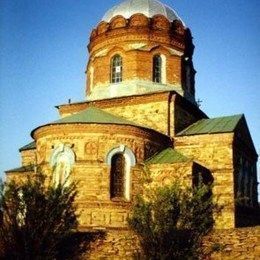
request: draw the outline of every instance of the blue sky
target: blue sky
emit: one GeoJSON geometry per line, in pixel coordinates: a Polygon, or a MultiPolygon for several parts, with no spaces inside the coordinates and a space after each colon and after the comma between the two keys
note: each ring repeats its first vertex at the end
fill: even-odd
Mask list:
{"type": "MultiPolygon", "coordinates": [[[[88,39],[92,28],[98,24],[106,10],[121,1],[117,0],[13,0],[0,0],[0,125],[0,177],[8,169],[20,166],[20,160],[18,148],[30,142],[30,131],[39,125],[58,119],[58,114],[54,106],[59,104],[66,103],[69,98],[74,102],[84,100],[85,77],[84,73],[88,57],[87,50],[88,39]]],[[[194,64],[197,71],[196,80],[196,97],[202,100],[202,109],[211,117],[244,113],[246,117],[258,153],[260,153],[260,18],[260,0],[177,0],[173,1],[163,0],[164,3],[174,8],[193,33],[195,47],[194,64]]]]}

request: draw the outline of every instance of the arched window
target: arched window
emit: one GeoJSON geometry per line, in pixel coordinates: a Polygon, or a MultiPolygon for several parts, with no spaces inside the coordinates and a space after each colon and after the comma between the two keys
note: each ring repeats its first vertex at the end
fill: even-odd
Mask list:
{"type": "Polygon", "coordinates": [[[158,83],[162,83],[162,59],[160,55],[155,55],[153,58],[153,82],[158,83]]]}
{"type": "Polygon", "coordinates": [[[117,153],[112,157],[111,164],[111,169],[110,188],[110,193],[111,199],[116,198],[124,198],[125,196],[125,179],[126,161],[124,155],[121,153],[117,153]]]}
{"type": "Polygon", "coordinates": [[[124,145],[119,145],[121,146],[116,147],[109,151],[105,159],[107,163],[110,167],[110,199],[122,199],[126,201],[130,201],[131,197],[131,167],[136,166],[136,159],[134,153],[129,148],[124,145]]]}
{"type": "Polygon", "coordinates": [[[113,83],[117,83],[122,82],[122,58],[121,56],[117,54],[118,55],[113,56],[112,60],[111,61],[111,82],[113,83]]]}

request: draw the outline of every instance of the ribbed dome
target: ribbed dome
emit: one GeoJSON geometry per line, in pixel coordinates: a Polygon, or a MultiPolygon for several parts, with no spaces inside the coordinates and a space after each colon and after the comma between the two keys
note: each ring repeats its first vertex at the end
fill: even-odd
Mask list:
{"type": "Polygon", "coordinates": [[[176,13],[174,10],[158,1],[154,0],[127,0],[115,6],[106,12],[102,20],[108,22],[114,17],[118,15],[120,15],[128,19],[129,18],[134,14],[139,13],[141,13],[145,15],[150,18],[158,14],[164,15],[169,21],[179,20],[183,23],[180,18],[176,13]]]}

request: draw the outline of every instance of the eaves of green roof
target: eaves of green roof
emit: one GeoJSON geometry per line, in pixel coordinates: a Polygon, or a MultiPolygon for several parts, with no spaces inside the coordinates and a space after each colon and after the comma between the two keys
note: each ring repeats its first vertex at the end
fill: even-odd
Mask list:
{"type": "Polygon", "coordinates": [[[24,146],[19,149],[19,152],[27,150],[36,149],[36,142],[34,141],[24,146]]]}
{"type": "Polygon", "coordinates": [[[97,108],[92,107],[84,110],[80,112],[63,118],[53,122],[53,123],[50,124],[57,124],[78,123],[86,123],[115,124],[125,124],[127,125],[140,126],[135,123],[109,113],[97,108]]]}
{"type": "Polygon", "coordinates": [[[234,132],[235,129],[239,122],[243,117],[243,114],[239,114],[241,115],[236,115],[223,117],[208,119],[202,119],[191,125],[176,135],[179,136],[186,136],[193,135],[208,134],[225,133],[234,132]]]}
{"type": "Polygon", "coordinates": [[[52,125],[67,124],[108,124],[127,125],[136,126],[138,127],[147,128],[147,127],[139,125],[135,123],[118,116],[116,116],[100,109],[92,107],[91,107],[79,112],[71,115],[60,119],[56,121],[40,126],[35,129],[31,132],[31,136],[33,137],[33,133],[38,129],[44,126],[52,125]]]}
{"type": "Polygon", "coordinates": [[[34,166],[32,165],[28,165],[30,166],[24,166],[17,168],[5,171],[7,173],[15,172],[16,173],[21,173],[30,172],[34,171],[34,166]]]}
{"type": "Polygon", "coordinates": [[[156,154],[145,162],[147,165],[154,164],[167,164],[178,163],[182,163],[190,161],[190,159],[178,152],[172,148],[168,148],[156,154]]]}

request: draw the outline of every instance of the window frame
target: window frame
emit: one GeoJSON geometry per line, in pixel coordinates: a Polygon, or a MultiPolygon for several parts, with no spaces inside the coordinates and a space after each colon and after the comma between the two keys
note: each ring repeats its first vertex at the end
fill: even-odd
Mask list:
{"type": "Polygon", "coordinates": [[[111,58],[110,67],[110,82],[115,84],[118,83],[122,82],[122,78],[123,62],[122,56],[118,54],[116,54],[111,58]],[[118,69],[119,71],[116,70],[118,69]]]}
{"type": "Polygon", "coordinates": [[[108,152],[105,159],[106,162],[109,167],[109,192],[110,200],[115,201],[120,201],[129,202],[131,201],[132,183],[132,169],[136,164],[136,159],[135,155],[131,149],[122,144],[116,147],[115,147],[108,152]],[[124,195],[120,198],[111,198],[111,183],[110,185],[111,180],[112,160],[113,156],[119,153],[120,153],[124,156],[125,160],[125,165],[124,170],[125,168],[124,177],[124,195]]]}
{"type": "Polygon", "coordinates": [[[126,167],[127,167],[126,163],[126,159],[123,153],[117,153],[112,156],[111,160],[110,179],[110,199],[113,200],[118,200],[125,199],[125,191],[126,167]],[[123,167],[120,169],[116,168],[118,167],[123,167]]]}
{"type": "Polygon", "coordinates": [[[160,54],[157,54],[153,56],[153,82],[156,83],[160,83],[158,84],[162,83],[163,79],[163,75],[162,71],[163,67],[163,60],[160,54]]]}

